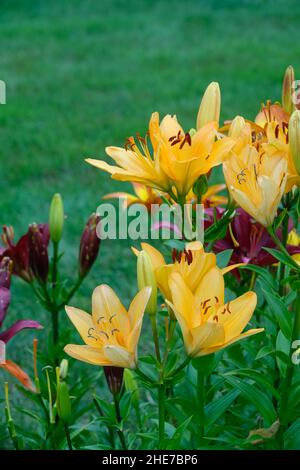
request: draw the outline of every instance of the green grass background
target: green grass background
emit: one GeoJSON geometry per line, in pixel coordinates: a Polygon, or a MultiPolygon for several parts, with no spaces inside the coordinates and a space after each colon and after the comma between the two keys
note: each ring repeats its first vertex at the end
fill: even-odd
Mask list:
{"type": "MultiPolygon", "coordinates": [[[[299,74],[300,43],[299,39],[300,3],[296,0],[189,0],[185,1],[165,0],[50,0],[0,0],[0,78],[7,83],[7,104],[0,107],[0,223],[14,225],[17,238],[26,230],[29,222],[46,222],[50,198],[55,191],[63,195],[67,217],[62,248],[65,253],[62,263],[62,271],[70,277],[76,268],[79,237],[86,219],[108,191],[130,189],[129,185],[111,180],[109,176],[84,163],[84,157],[90,156],[103,158],[105,145],[122,145],[126,137],[136,132],[145,133],[150,113],[156,109],[161,113],[176,113],[186,129],[194,125],[200,97],[210,81],[219,81],[222,92],[222,120],[240,113],[252,119],[263,99],[280,99],[282,77],[286,66],[293,63],[299,74]]],[[[89,308],[89,297],[93,288],[103,282],[111,284],[127,303],[135,290],[135,261],[127,242],[110,241],[102,243],[101,252],[91,274],[74,299],[73,305],[89,308]]],[[[47,325],[47,318],[28,287],[14,278],[12,303],[6,321],[6,327],[17,318],[32,317],[47,325]]],[[[31,371],[30,347],[33,333],[24,331],[10,343],[8,351],[10,358],[23,364],[31,371]]],[[[62,323],[69,326],[62,312],[62,323]]],[[[48,334],[46,330],[39,335],[42,339],[48,334]]]]}

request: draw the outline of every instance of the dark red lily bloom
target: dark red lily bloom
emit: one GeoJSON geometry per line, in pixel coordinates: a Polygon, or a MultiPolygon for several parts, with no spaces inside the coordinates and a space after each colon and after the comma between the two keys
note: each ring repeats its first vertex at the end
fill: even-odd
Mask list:
{"type": "Polygon", "coordinates": [[[97,258],[100,246],[100,238],[98,237],[96,228],[100,220],[100,218],[97,214],[93,213],[89,218],[83,231],[80,243],[79,254],[79,273],[81,277],[86,276],[96,259],[97,258]]]}
{"type": "MultiPolygon", "coordinates": [[[[2,239],[4,243],[5,247],[0,249],[0,260],[4,257],[10,258],[13,262],[13,274],[17,275],[27,282],[31,282],[34,276],[33,271],[31,265],[30,255],[29,238],[29,231],[24,235],[20,238],[16,244],[14,244],[14,232],[12,227],[4,226],[3,229],[2,239]]],[[[38,224],[38,228],[45,246],[48,247],[50,237],[49,236],[49,229],[47,224],[38,224]]]]}
{"type": "MultiPolygon", "coordinates": [[[[26,388],[32,389],[32,385],[28,376],[18,365],[11,361],[6,359],[6,344],[19,332],[24,329],[30,328],[31,329],[41,329],[42,327],[38,322],[31,320],[19,320],[10,327],[0,333],[0,367],[5,369],[19,380],[26,388]]],[[[10,302],[10,291],[9,291],[12,262],[7,258],[3,258],[0,262],[0,329],[5,318],[10,302]]]]}
{"type": "MultiPolygon", "coordinates": [[[[261,266],[266,266],[277,262],[277,260],[262,247],[272,248],[276,248],[276,245],[265,228],[257,222],[253,220],[251,216],[242,209],[238,208],[224,238],[215,242],[213,249],[216,253],[229,249],[234,249],[230,260],[230,264],[241,263],[249,263],[261,266]]],[[[291,255],[300,252],[300,247],[288,245],[287,250],[291,255]]],[[[280,239],[282,238],[281,230],[278,230],[277,234],[280,239]]]]}

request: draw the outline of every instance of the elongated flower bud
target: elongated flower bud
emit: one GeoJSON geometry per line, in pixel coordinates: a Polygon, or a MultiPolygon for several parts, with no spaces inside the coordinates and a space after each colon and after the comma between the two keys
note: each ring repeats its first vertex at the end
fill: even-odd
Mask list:
{"type": "Polygon", "coordinates": [[[89,218],[83,232],[81,239],[79,251],[79,273],[81,277],[86,276],[89,271],[97,258],[100,246],[100,240],[97,235],[96,228],[100,220],[100,218],[97,214],[93,213],[89,218]]]}
{"type": "Polygon", "coordinates": [[[289,145],[292,158],[295,168],[300,177],[300,110],[295,110],[292,115],[289,122],[289,145]]]}
{"type": "Polygon", "coordinates": [[[59,375],[62,380],[66,379],[68,372],[68,361],[67,359],[63,359],[60,364],[59,369],[59,375]]]}
{"type": "Polygon", "coordinates": [[[290,114],[292,113],[294,109],[293,96],[294,88],[293,88],[295,80],[294,71],[293,67],[290,65],[286,69],[283,81],[282,90],[282,106],[285,111],[290,114]]]}
{"type": "Polygon", "coordinates": [[[49,217],[49,221],[50,237],[53,242],[57,243],[61,240],[62,236],[64,221],[64,211],[63,202],[60,194],[57,193],[53,196],[50,207],[49,217]]]}
{"type": "Polygon", "coordinates": [[[221,100],[221,96],[219,84],[216,82],[212,82],[207,88],[205,92],[201,101],[198,113],[197,120],[197,130],[201,128],[209,122],[214,121],[219,122],[220,114],[221,100]]]}
{"type": "Polygon", "coordinates": [[[110,392],[114,395],[120,392],[122,387],[123,381],[124,368],[111,366],[105,366],[103,367],[106,379],[110,392]]]}
{"type": "Polygon", "coordinates": [[[49,263],[47,245],[47,241],[44,234],[39,225],[35,224],[31,224],[29,227],[28,234],[29,256],[29,261],[30,267],[34,276],[42,282],[45,283],[47,280],[49,269],[49,263]]]}
{"type": "Polygon", "coordinates": [[[231,123],[228,134],[228,136],[234,139],[238,138],[245,127],[245,123],[246,125],[244,118],[240,116],[236,116],[231,123]]]}
{"type": "Polygon", "coordinates": [[[60,418],[64,423],[68,423],[69,420],[71,416],[72,411],[71,404],[68,387],[66,383],[66,382],[61,381],[58,385],[57,390],[57,401],[56,403],[57,407],[57,411],[60,418]]]}
{"type": "Polygon", "coordinates": [[[137,260],[137,280],[139,291],[145,287],[151,287],[152,289],[151,295],[149,300],[145,311],[150,315],[156,315],[157,311],[157,284],[155,276],[151,259],[149,255],[146,251],[143,250],[138,253],[137,260]]]}

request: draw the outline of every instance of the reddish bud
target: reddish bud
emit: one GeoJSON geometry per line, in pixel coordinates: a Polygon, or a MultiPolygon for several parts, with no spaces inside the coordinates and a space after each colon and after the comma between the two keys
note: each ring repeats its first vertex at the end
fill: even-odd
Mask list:
{"type": "Polygon", "coordinates": [[[49,233],[48,226],[46,232],[44,227],[37,224],[31,224],[29,227],[28,236],[29,256],[29,260],[30,268],[34,276],[42,282],[45,283],[47,280],[49,268],[48,250],[47,249],[49,241],[49,233]]]}
{"type": "Polygon", "coordinates": [[[124,369],[120,367],[108,366],[104,366],[103,368],[104,370],[106,379],[110,392],[114,395],[120,392],[123,384],[123,379],[124,369]]]}
{"type": "Polygon", "coordinates": [[[79,273],[81,277],[86,276],[89,271],[94,263],[97,257],[99,251],[100,245],[100,240],[97,235],[96,228],[100,220],[100,217],[94,213],[89,217],[89,218],[83,232],[81,239],[79,251],[79,273]]]}

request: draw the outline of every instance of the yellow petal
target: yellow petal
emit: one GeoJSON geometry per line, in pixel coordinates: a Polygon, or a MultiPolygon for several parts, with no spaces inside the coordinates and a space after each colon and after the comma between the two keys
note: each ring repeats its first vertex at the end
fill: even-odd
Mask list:
{"type": "Polygon", "coordinates": [[[165,260],[162,254],[155,248],[149,244],[143,242],[142,244],[141,242],[142,249],[146,251],[149,255],[151,259],[154,269],[155,269],[165,264],[165,260]]]}
{"type": "Polygon", "coordinates": [[[225,333],[224,328],[221,324],[214,322],[209,321],[191,330],[191,333],[193,337],[193,356],[198,356],[199,352],[203,349],[205,349],[213,347],[220,346],[224,343],[225,339],[225,333]]]}
{"type": "Polygon", "coordinates": [[[196,289],[195,296],[197,308],[201,309],[200,308],[201,302],[204,302],[209,299],[213,302],[217,297],[217,302],[222,305],[224,302],[224,279],[221,271],[218,267],[214,267],[206,273],[196,289]]]}
{"type": "Polygon", "coordinates": [[[183,317],[186,324],[191,328],[199,325],[201,320],[200,317],[195,314],[195,304],[194,297],[188,286],[187,286],[182,277],[179,273],[172,273],[169,280],[169,285],[171,293],[172,298],[172,302],[176,310],[180,314],[180,318],[177,319],[181,325],[183,317]]]}
{"type": "Polygon", "coordinates": [[[94,346],[96,341],[89,333],[90,330],[94,330],[95,326],[93,322],[92,316],[84,311],[74,307],[65,306],[66,313],[73,324],[77,330],[84,342],[89,345],[94,346]]]}
{"type": "Polygon", "coordinates": [[[93,320],[96,325],[100,323],[99,322],[103,318],[110,323],[113,317],[114,324],[122,333],[125,337],[129,333],[130,329],[129,317],[126,310],[115,293],[108,285],[102,284],[96,288],[93,292],[92,299],[92,312],[93,320]]]}
{"type": "Polygon", "coordinates": [[[217,314],[219,323],[224,325],[226,338],[226,343],[232,339],[240,334],[243,330],[250,320],[252,316],[256,306],[257,301],[257,297],[255,293],[250,291],[237,298],[223,306],[218,309],[217,314]]]}
{"type": "Polygon", "coordinates": [[[230,341],[227,342],[220,346],[215,347],[211,348],[203,349],[199,352],[198,356],[202,356],[214,353],[215,352],[225,348],[236,342],[244,339],[248,337],[261,332],[264,331],[264,328],[260,328],[256,329],[252,329],[245,332],[237,336],[230,341]]]}
{"type": "Polygon", "coordinates": [[[142,324],[143,316],[148,302],[151,294],[151,287],[145,287],[135,296],[130,305],[128,312],[129,319],[130,323],[131,331],[129,335],[126,339],[127,347],[130,352],[135,352],[138,342],[140,335],[142,324]]]}
{"type": "Polygon", "coordinates": [[[97,365],[104,366],[109,365],[113,365],[109,359],[104,355],[103,349],[99,348],[92,347],[87,345],[78,345],[70,344],[65,346],[64,351],[70,356],[78,360],[92,364],[97,365]]]}
{"type": "Polygon", "coordinates": [[[136,359],[134,354],[129,353],[126,349],[119,346],[111,345],[106,345],[104,348],[104,353],[106,357],[110,362],[113,366],[125,368],[131,368],[131,369],[136,367],[136,359]]]}

